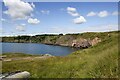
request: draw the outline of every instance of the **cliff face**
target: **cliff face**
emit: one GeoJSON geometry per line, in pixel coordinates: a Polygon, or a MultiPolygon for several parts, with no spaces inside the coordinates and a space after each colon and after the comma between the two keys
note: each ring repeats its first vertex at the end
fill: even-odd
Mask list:
{"type": "Polygon", "coordinates": [[[85,48],[87,48],[91,46],[91,40],[83,39],[85,38],[81,38],[77,40],[73,40],[72,47],[85,48]]]}
{"type": "MultiPolygon", "coordinates": [[[[14,42],[27,43],[25,42],[30,43],[40,43],[47,44],[56,45],[67,46],[81,48],[87,48],[91,46],[93,46],[99,43],[100,42],[104,41],[104,39],[109,38],[113,35],[112,32],[96,33],[90,32],[88,33],[74,34],[58,35],[43,35],[29,36],[25,36],[9,37],[4,37],[2,38],[2,42],[14,42]]],[[[115,31],[114,33],[116,33],[115,31]]]]}
{"type": "Polygon", "coordinates": [[[96,45],[98,43],[101,42],[101,39],[97,37],[95,37],[94,39],[91,40],[90,39],[78,38],[77,39],[74,39],[73,37],[68,37],[67,39],[65,39],[65,41],[62,41],[63,39],[61,39],[61,38],[58,40],[56,42],[55,44],[62,45],[62,46],[71,46],[71,47],[76,47],[76,48],[88,48],[88,47],[96,45]],[[65,42],[65,41],[67,41],[65,42]]]}

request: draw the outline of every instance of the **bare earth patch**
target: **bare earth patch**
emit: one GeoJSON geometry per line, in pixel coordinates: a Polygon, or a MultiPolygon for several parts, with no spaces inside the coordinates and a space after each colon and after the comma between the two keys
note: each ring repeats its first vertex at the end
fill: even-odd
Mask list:
{"type": "Polygon", "coordinates": [[[20,60],[29,60],[42,59],[46,59],[54,56],[38,56],[36,57],[23,57],[11,58],[6,58],[8,57],[0,59],[5,62],[13,61],[20,60]]]}

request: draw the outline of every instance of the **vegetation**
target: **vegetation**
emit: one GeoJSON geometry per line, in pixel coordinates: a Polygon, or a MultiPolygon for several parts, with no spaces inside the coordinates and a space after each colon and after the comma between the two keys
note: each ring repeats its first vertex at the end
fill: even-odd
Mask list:
{"type": "MultiPolygon", "coordinates": [[[[86,49],[80,50],[70,54],[70,55],[62,57],[53,57],[45,59],[26,60],[22,60],[7,62],[3,62],[3,67],[2,71],[5,73],[6,72],[11,72],[19,70],[23,71],[27,71],[31,73],[31,78],[118,78],[118,41],[118,35],[120,32],[107,32],[105,33],[89,33],[79,34],[76,36],[80,36],[78,35],[88,38],[94,38],[92,37],[97,36],[101,38],[102,38],[102,42],[101,42],[94,46],[90,47],[86,49]]],[[[14,56],[15,55],[11,56],[14,57],[14,56]]],[[[6,53],[5,55],[7,55],[6,53]]]]}
{"type": "MultiPolygon", "coordinates": [[[[23,35],[25,36],[20,36],[6,37],[2,37],[2,42],[26,42],[41,43],[49,43],[53,44],[56,43],[60,43],[62,40],[62,43],[65,43],[66,41],[70,42],[69,41],[80,38],[80,37],[83,38],[88,39],[88,38],[92,39],[96,37],[99,37],[103,39],[104,38],[106,38],[104,37],[111,33],[111,32],[102,33],[98,32],[99,33],[91,32],[87,32],[85,33],[71,34],[67,34],[65,35],[61,34],[57,35],[47,34],[39,35],[31,36],[27,36],[23,35]]],[[[112,32],[115,33],[117,32],[112,32]]]]}
{"type": "Polygon", "coordinates": [[[8,58],[12,58],[25,57],[31,57],[42,56],[42,54],[40,55],[34,55],[30,54],[18,53],[3,53],[2,56],[6,56],[8,58]]]}
{"type": "Polygon", "coordinates": [[[46,40],[53,42],[54,42],[55,39],[61,35],[54,35],[44,34],[42,35],[28,36],[23,35],[25,36],[18,36],[6,37],[2,37],[2,42],[27,42],[40,43],[45,43],[46,40]],[[50,38],[50,39],[49,40],[49,38],[50,38]]]}

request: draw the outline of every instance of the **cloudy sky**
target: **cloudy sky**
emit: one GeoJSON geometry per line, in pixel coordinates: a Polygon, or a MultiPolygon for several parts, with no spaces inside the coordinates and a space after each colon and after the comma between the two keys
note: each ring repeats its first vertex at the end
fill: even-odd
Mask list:
{"type": "Polygon", "coordinates": [[[118,29],[118,3],[116,2],[27,2],[20,0],[10,0],[3,0],[3,3],[0,3],[0,6],[2,6],[2,10],[0,10],[2,14],[1,23],[2,21],[2,28],[0,28],[0,34],[1,32],[3,36],[6,35],[23,35],[27,34],[31,35],[40,34],[52,34],[65,33],[63,34],[69,33],[73,33],[92,32],[98,32],[109,31],[113,31],[118,29]]]}

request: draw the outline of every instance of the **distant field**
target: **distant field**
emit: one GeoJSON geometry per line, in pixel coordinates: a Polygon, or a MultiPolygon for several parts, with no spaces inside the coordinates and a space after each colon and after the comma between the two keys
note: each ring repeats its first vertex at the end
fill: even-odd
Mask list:
{"type": "MultiPolygon", "coordinates": [[[[24,60],[17,60],[6,62],[8,61],[3,61],[3,65],[2,68],[3,73],[7,72],[11,72],[19,70],[23,71],[27,71],[30,72],[31,76],[31,78],[118,78],[118,41],[118,34],[119,32],[115,31],[117,32],[101,33],[88,33],[82,34],[82,36],[87,38],[91,37],[96,36],[100,37],[102,40],[102,42],[98,43],[98,44],[87,49],[80,50],[70,54],[70,55],[63,57],[51,57],[43,59],[39,58],[38,59],[24,60]],[[109,33],[109,37],[108,35],[109,33]]],[[[19,54],[2,54],[7,56],[7,58],[22,57],[35,57],[40,55],[33,56],[35,55],[19,54]]]]}

